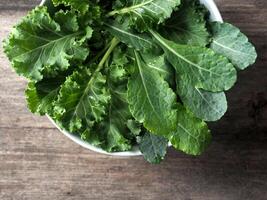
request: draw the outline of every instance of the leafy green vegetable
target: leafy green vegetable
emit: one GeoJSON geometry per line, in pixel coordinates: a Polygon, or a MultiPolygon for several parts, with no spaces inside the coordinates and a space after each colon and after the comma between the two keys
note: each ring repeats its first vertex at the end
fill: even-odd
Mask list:
{"type": "Polygon", "coordinates": [[[107,106],[110,99],[110,95],[107,88],[105,86],[106,81],[106,77],[99,72],[93,74],[88,70],[85,69],[81,72],[75,72],[67,78],[65,82],[61,87],[57,101],[55,103],[55,119],[60,122],[63,127],[71,132],[75,132],[79,130],[85,126],[90,129],[94,124],[96,122],[100,122],[103,118],[103,116],[106,112],[107,106]]]}
{"type": "Polygon", "coordinates": [[[157,164],[161,162],[164,158],[167,152],[168,142],[168,140],[163,137],[148,133],[144,133],[146,134],[141,138],[140,145],[140,150],[143,154],[145,159],[149,162],[155,164],[157,164]]]}
{"type": "Polygon", "coordinates": [[[88,11],[89,7],[89,0],[52,0],[55,6],[57,6],[61,4],[64,4],[66,6],[71,6],[72,9],[78,11],[82,14],[84,14],[88,11]]]}
{"type": "Polygon", "coordinates": [[[128,25],[124,23],[124,24],[121,25],[115,21],[112,23],[107,23],[105,24],[108,31],[113,35],[119,39],[120,39],[120,41],[126,44],[131,48],[132,47],[136,49],[137,50],[142,50],[151,49],[153,46],[152,40],[147,34],[143,33],[138,33],[132,29],[126,26],[128,25]]]}
{"type": "Polygon", "coordinates": [[[159,24],[165,21],[165,19],[170,18],[171,14],[176,7],[180,5],[180,0],[164,0],[166,1],[158,0],[123,0],[119,5],[123,5],[122,6],[113,11],[112,11],[107,15],[109,16],[120,15],[127,15],[123,17],[129,17],[130,24],[134,26],[136,28],[141,31],[143,31],[150,27],[154,24],[159,24]]]}
{"type": "Polygon", "coordinates": [[[155,55],[150,53],[145,53],[147,54],[143,54],[142,57],[144,61],[147,65],[148,69],[149,67],[151,71],[155,71],[159,73],[158,74],[162,76],[164,80],[168,82],[171,78],[172,80],[172,70],[168,65],[165,60],[165,59],[164,55],[159,55],[155,57],[155,55]]]}
{"type": "Polygon", "coordinates": [[[94,129],[88,130],[90,129],[83,130],[85,131],[79,131],[81,132],[80,136],[82,140],[87,142],[96,147],[98,147],[104,149],[105,147],[105,136],[103,135],[103,131],[100,131],[102,130],[96,128],[95,126],[94,129]]]}
{"type": "Polygon", "coordinates": [[[178,121],[176,133],[170,134],[169,138],[171,142],[171,143],[175,148],[184,152],[188,154],[195,155],[200,155],[207,148],[211,141],[211,135],[207,125],[205,122],[195,117],[192,113],[188,112],[185,108],[180,105],[178,107],[178,121]]]}
{"type": "Polygon", "coordinates": [[[132,120],[128,120],[127,122],[127,126],[129,130],[130,130],[134,137],[135,135],[136,137],[139,136],[142,130],[141,129],[141,124],[136,121],[131,119],[132,120]]]}
{"type": "Polygon", "coordinates": [[[65,24],[64,27],[69,27],[70,29],[61,30],[61,26],[48,15],[46,7],[39,7],[34,10],[14,29],[9,38],[4,44],[5,52],[11,61],[13,66],[17,73],[26,77],[34,81],[40,81],[43,77],[42,72],[44,68],[48,68],[51,70],[58,70],[56,69],[64,70],[68,68],[70,64],[69,61],[72,57],[85,59],[90,51],[85,48],[78,42],[83,35],[91,36],[86,33],[87,30],[78,30],[78,26],[75,14],[61,15],[61,21],[63,17],[69,24],[65,24]],[[78,52],[80,54],[73,54],[78,52]]]}
{"type": "Polygon", "coordinates": [[[176,112],[174,108],[176,98],[174,93],[169,87],[167,82],[161,77],[157,71],[150,68],[147,63],[146,64],[137,51],[134,52],[135,56],[135,72],[131,77],[128,84],[128,99],[130,110],[133,115],[135,119],[144,124],[145,128],[154,133],[155,134],[164,136],[175,129],[176,116],[176,112]]]}
{"type": "Polygon", "coordinates": [[[26,97],[28,104],[29,109],[34,113],[38,113],[42,115],[53,113],[53,106],[50,105],[57,99],[57,98],[61,84],[63,83],[65,78],[63,77],[55,77],[57,78],[53,78],[45,79],[37,83],[31,82],[29,82],[28,86],[25,92],[26,97]]]}
{"type": "Polygon", "coordinates": [[[115,152],[130,151],[138,147],[148,162],[153,163],[158,163],[162,161],[167,151],[170,142],[176,149],[191,155],[199,155],[205,151],[211,142],[211,134],[206,122],[220,120],[227,110],[227,101],[224,92],[230,89],[235,83],[237,79],[237,69],[244,69],[255,62],[256,56],[255,49],[246,36],[237,28],[227,23],[207,22],[209,11],[197,0],[115,0],[111,1],[97,0],[48,0],[44,6],[37,7],[32,11],[17,25],[13,29],[10,35],[4,42],[4,50],[16,72],[29,80],[25,93],[29,109],[34,113],[41,115],[49,115],[57,124],[60,128],[78,136],[84,141],[107,152],[115,152]]]}
{"type": "Polygon", "coordinates": [[[179,44],[185,44],[197,46],[206,46],[209,42],[209,35],[208,31],[206,27],[206,19],[205,21],[207,11],[202,4],[201,6],[198,2],[190,0],[185,0],[179,10],[173,13],[172,17],[166,21],[165,25],[160,30],[164,36],[168,39],[173,41],[179,44]]]}
{"type": "Polygon", "coordinates": [[[254,63],[257,57],[257,54],[253,45],[249,42],[247,37],[242,33],[241,33],[239,29],[230,24],[226,23],[213,22],[211,24],[213,40],[212,41],[211,47],[214,51],[227,57],[228,57],[231,61],[238,69],[243,70],[249,66],[250,65],[254,63]]]}
{"type": "Polygon", "coordinates": [[[228,90],[233,86],[236,81],[236,71],[232,64],[224,57],[220,56],[216,54],[211,50],[206,48],[195,46],[190,46],[177,44],[171,41],[165,39],[158,34],[151,30],[151,33],[155,38],[158,43],[163,49],[169,62],[173,65],[177,72],[182,75],[185,74],[190,74],[190,78],[192,83],[198,88],[213,92],[218,92],[228,90]]]}
{"type": "Polygon", "coordinates": [[[112,63],[109,68],[109,76],[107,82],[111,99],[109,104],[107,113],[106,120],[101,123],[103,129],[107,134],[106,141],[106,145],[105,149],[109,152],[116,151],[125,151],[131,149],[130,140],[131,136],[130,131],[127,126],[127,122],[133,118],[129,110],[127,99],[127,78],[125,69],[122,67],[128,62],[126,57],[122,52],[118,50],[114,52],[114,59],[112,63]]]}
{"type": "Polygon", "coordinates": [[[177,91],[182,101],[187,108],[194,113],[196,117],[200,118],[206,121],[216,121],[220,119],[225,113],[227,110],[227,102],[225,94],[222,92],[215,93],[206,91],[202,89],[199,89],[193,85],[192,84],[189,80],[190,80],[190,78],[182,76],[181,77],[177,77],[177,91]]]}

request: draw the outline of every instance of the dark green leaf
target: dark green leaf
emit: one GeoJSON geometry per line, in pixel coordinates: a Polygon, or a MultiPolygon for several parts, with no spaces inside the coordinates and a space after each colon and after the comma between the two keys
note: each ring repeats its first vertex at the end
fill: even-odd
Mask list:
{"type": "Polygon", "coordinates": [[[165,21],[165,19],[170,17],[172,12],[176,7],[180,5],[180,0],[164,0],[166,1],[158,0],[128,0],[122,3],[118,3],[117,5],[121,5],[123,7],[118,8],[115,10],[109,13],[109,16],[118,15],[124,15],[128,16],[131,23],[134,27],[141,31],[143,31],[147,29],[147,27],[151,27],[154,24],[159,24],[165,21]]]}
{"type": "Polygon", "coordinates": [[[171,69],[168,65],[165,60],[165,56],[163,55],[155,55],[151,53],[146,53],[141,55],[148,68],[150,68],[151,71],[156,71],[165,79],[163,80],[169,81],[167,80],[171,79],[173,71],[171,69]]]}
{"type": "Polygon", "coordinates": [[[61,87],[59,97],[55,104],[55,114],[54,119],[64,128],[71,132],[75,132],[79,130],[88,129],[92,128],[95,122],[101,122],[106,111],[110,98],[110,96],[106,87],[106,78],[99,72],[92,74],[88,70],[84,70],[81,72],[75,72],[70,76],[66,79],[65,83],[61,87]]]}
{"type": "Polygon", "coordinates": [[[57,6],[61,4],[66,5],[64,6],[69,6],[73,9],[80,12],[82,14],[84,14],[88,11],[89,7],[89,0],[52,0],[53,4],[56,6],[57,6]]]}
{"type": "Polygon", "coordinates": [[[248,40],[248,38],[242,33],[241,33],[239,29],[232,25],[227,23],[226,23],[215,22],[211,24],[213,39],[211,46],[211,47],[214,51],[227,57],[231,60],[231,61],[238,69],[243,70],[255,62],[257,55],[255,48],[248,40]]]}
{"type": "Polygon", "coordinates": [[[153,45],[152,39],[147,35],[149,34],[142,33],[138,33],[132,29],[126,26],[124,25],[126,24],[119,24],[118,22],[114,21],[115,22],[106,23],[106,28],[112,35],[116,37],[121,41],[126,44],[131,48],[135,48],[137,50],[142,50],[151,49],[153,45]]]}
{"type": "Polygon", "coordinates": [[[177,129],[174,133],[169,135],[169,139],[174,147],[177,149],[182,151],[188,154],[195,155],[199,155],[204,152],[209,145],[211,141],[211,135],[207,125],[205,122],[193,116],[193,114],[188,111],[183,107],[180,104],[178,107],[178,118],[177,129]]]}
{"type": "Polygon", "coordinates": [[[37,83],[31,82],[29,83],[27,88],[25,92],[26,97],[29,109],[34,113],[37,113],[41,115],[49,114],[53,115],[53,104],[54,102],[57,98],[60,87],[60,85],[64,82],[64,78],[57,78],[59,77],[52,79],[46,79],[42,81],[37,83]]]}
{"type": "Polygon", "coordinates": [[[134,136],[139,136],[142,130],[141,129],[141,124],[138,122],[134,120],[128,120],[127,122],[127,126],[128,128],[134,136]]]}
{"type": "Polygon", "coordinates": [[[103,148],[103,146],[105,142],[105,136],[102,134],[101,130],[93,129],[89,130],[88,128],[82,132],[81,133],[80,135],[81,139],[89,143],[94,146],[101,148],[103,148]]]}
{"type": "Polygon", "coordinates": [[[69,66],[69,60],[74,57],[77,58],[78,56],[73,54],[79,52],[74,49],[78,48],[81,55],[79,58],[85,59],[88,54],[89,50],[80,46],[82,45],[76,42],[85,34],[89,37],[84,30],[78,31],[78,27],[76,17],[70,14],[58,16],[61,22],[65,17],[66,24],[62,27],[49,16],[46,7],[39,7],[29,13],[29,15],[25,17],[21,23],[15,27],[10,35],[8,40],[4,42],[4,49],[17,73],[35,81],[41,80],[43,78],[42,71],[46,68],[51,71],[60,69],[61,70],[66,70],[69,66]]]}
{"type": "Polygon", "coordinates": [[[131,114],[129,110],[127,99],[127,81],[126,72],[123,67],[127,64],[127,60],[124,53],[117,49],[114,53],[114,59],[111,65],[109,66],[107,83],[111,97],[110,103],[108,107],[106,119],[101,123],[101,130],[106,133],[106,137],[104,149],[109,152],[131,150],[131,143],[130,139],[132,138],[131,133],[127,126],[127,121],[132,118],[131,114]]]}
{"type": "Polygon", "coordinates": [[[237,78],[237,74],[235,69],[231,63],[225,57],[217,55],[211,50],[207,48],[195,46],[184,45],[180,45],[173,42],[165,39],[155,32],[151,31],[152,34],[155,38],[158,43],[164,51],[168,60],[173,66],[176,70],[178,74],[183,75],[189,75],[190,81],[192,83],[198,88],[213,92],[218,92],[230,89],[235,83],[237,78]]]}
{"type": "Polygon", "coordinates": [[[190,0],[185,0],[179,10],[174,13],[171,18],[167,20],[163,27],[161,29],[163,36],[170,40],[180,44],[185,44],[197,46],[206,46],[209,42],[209,34],[206,28],[206,20],[207,10],[198,2],[190,0]]]}
{"type": "Polygon", "coordinates": [[[195,116],[206,121],[216,121],[220,119],[225,113],[227,110],[227,102],[225,94],[223,92],[215,93],[210,92],[200,89],[197,88],[191,84],[190,79],[190,78],[181,76],[183,77],[177,78],[177,87],[178,93],[182,101],[187,108],[194,113],[195,116]]]}
{"type": "Polygon", "coordinates": [[[136,120],[144,124],[145,128],[154,133],[158,135],[167,135],[175,129],[176,117],[176,112],[174,108],[176,97],[174,93],[165,80],[160,75],[157,70],[152,70],[137,52],[135,52],[135,73],[131,77],[128,84],[128,99],[130,110],[136,120]]]}
{"type": "Polygon", "coordinates": [[[168,140],[163,137],[148,133],[145,133],[145,134],[141,139],[139,148],[143,155],[146,160],[151,163],[156,164],[160,163],[164,158],[166,154],[168,145],[168,140]]]}

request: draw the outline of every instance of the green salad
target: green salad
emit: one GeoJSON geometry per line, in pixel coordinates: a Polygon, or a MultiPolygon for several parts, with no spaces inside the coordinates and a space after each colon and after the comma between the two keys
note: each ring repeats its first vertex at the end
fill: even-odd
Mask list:
{"type": "Polygon", "coordinates": [[[63,129],[80,137],[85,141],[108,152],[130,151],[134,146],[138,146],[145,159],[151,163],[158,163],[164,158],[169,141],[175,149],[191,155],[199,155],[205,151],[211,142],[212,137],[207,122],[213,122],[221,119],[227,110],[227,100],[224,92],[233,87],[237,80],[237,72],[245,69],[255,62],[257,55],[255,49],[246,36],[237,28],[231,24],[218,22],[209,22],[209,11],[196,0],[53,0],[48,5],[40,6],[34,9],[15,26],[9,36],[4,42],[4,50],[17,74],[25,77],[29,81],[25,93],[29,109],[34,113],[41,115],[48,115],[63,129]]]}

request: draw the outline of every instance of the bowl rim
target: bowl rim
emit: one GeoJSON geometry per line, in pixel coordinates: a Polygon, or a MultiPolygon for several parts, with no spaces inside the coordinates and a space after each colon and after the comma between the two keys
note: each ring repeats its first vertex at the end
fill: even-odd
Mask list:
{"type": "MultiPolygon", "coordinates": [[[[47,117],[58,130],[71,140],[76,143],[85,148],[98,153],[112,156],[125,157],[138,156],[142,155],[142,154],[137,146],[133,147],[134,148],[130,151],[120,152],[115,152],[111,153],[107,152],[100,148],[94,146],[85,141],[84,141],[79,137],[64,130],[58,126],[52,118],[48,115],[46,115],[47,117]]],[[[223,19],[219,10],[214,0],[200,0],[201,3],[209,10],[210,14],[210,20],[213,21],[223,22],[223,19]]],[[[50,1],[48,0],[42,0],[40,4],[39,3],[40,6],[44,5],[46,1],[50,1]]],[[[170,143],[169,146],[171,146],[170,143]]]]}

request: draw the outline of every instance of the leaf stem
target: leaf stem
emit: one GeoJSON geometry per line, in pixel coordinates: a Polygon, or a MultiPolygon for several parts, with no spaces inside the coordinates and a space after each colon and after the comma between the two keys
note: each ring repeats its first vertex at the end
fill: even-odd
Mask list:
{"type": "Polygon", "coordinates": [[[108,49],[103,57],[100,62],[95,72],[99,72],[103,67],[106,61],[109,57],[111,53],[112,53],[115,48],[120,42],[117,38],[114,37],[111,42],[109,49],[108,49]]]}
{"type": "Polygon", "coordinates": [[[138,8],[142,7],[153,2],[153,0],[148,0],[148,1],[135,5],[129,7],[123,8],[119,10],[115,10],[108,13],[107,16],[108,17],[115,16],[113,15],[120,14],[124,14],[132,11],[137,9],[138,8]]]}
{"type": "MultiPolygon", "coordinates": [[[[88,91],[90,88],[91,83],[94,77],[103,67],[105,63],[109,57],[112,52],[115,48],[120,42],[117,38],[114,37],[111,42],[110,45],[110,46],[103,57],[95,71],[94,71],[90,80],[88,83],[84,94],[88,92],[88,91]]],[[[84,95],[81,97],[83,98],[84,95]]]]}
{"type": "Polygon", "coordinates": [[[101,49],[101,53],[100,51],[92,60],[91,59],[89,63],[94,63],[102,56],[103,56],[106,51],[107,51],[111,44],[111,40],[103,49],[102,51],[101,49]]]}
{"type": "MultiPolygon", "coordinates": [[[[88,82],[83,94],[80,99],[83,99],[88,92],[90,88],[91,84],[94,79],[96,74],[102,69],[105,63],[108,59],[110,55],[113,51],[115,48],[120,42],[117,38],[114,37],[111,42],[110,45],[110,46],[100,62],[98,66],[94,72],[93,73],[89,81],[88,82]]],[[[80,101],[79,101],[78,105],[82,102],[80,101]]],[[[77,105],[76,109],[78,107],[77,105]]]]}

